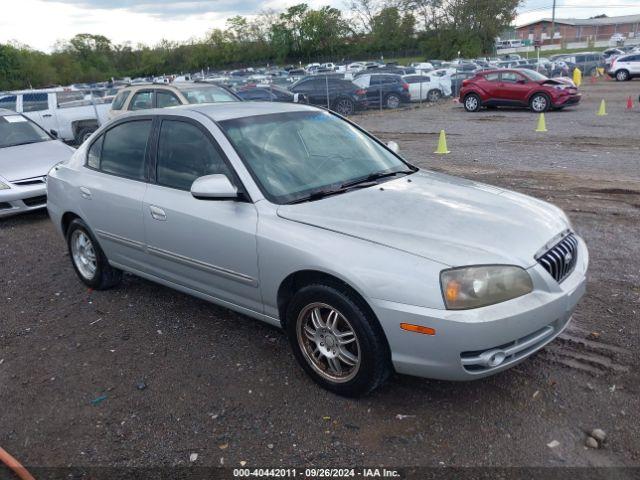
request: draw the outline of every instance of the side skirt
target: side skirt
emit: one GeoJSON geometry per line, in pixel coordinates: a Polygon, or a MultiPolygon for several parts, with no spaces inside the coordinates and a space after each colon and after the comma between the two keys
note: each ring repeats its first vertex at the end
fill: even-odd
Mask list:
{"type": "Polygon", "coordinates": [[[109,260],[110,265],[121,270],[126,271],[137,276],[196,297],[212,303],[248,316],[264,322],[276,327],[280,328],[282,327],[280,319],[269,316],[237,305],[217,298],[210,295],[172,282],[142,271],[109,260]]]}

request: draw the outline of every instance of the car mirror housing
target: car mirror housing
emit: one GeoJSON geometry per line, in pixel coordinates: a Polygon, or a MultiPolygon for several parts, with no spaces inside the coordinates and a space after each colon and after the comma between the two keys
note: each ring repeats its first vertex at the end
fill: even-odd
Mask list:
{"type": "Polygon", "coordinates": [[[200,177],[195,180],[192,185],[190,191],[193,197],[200,199],[216,199],[220,200],[227,199],[237,199],[239,196],[238,189],[234,186],[226,175],[222,174],[215,174],[200,177]]]}
{"type": "Polygon", "coordinates": [[[399,144],[394,141],[389,141],[386,145],[391,151],[397,154],[398,152],[399,154],[399,144]]]}
{"type": "Polygon", "coordinates": [[[58,138],[58,134],[57,130],[53,129],[52,128],[49,132],[53,137],[57,139],[58,138]]]}

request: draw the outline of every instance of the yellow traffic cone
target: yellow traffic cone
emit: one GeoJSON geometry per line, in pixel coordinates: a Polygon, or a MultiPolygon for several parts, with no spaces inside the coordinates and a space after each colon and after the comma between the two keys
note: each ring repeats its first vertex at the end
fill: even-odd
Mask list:
{"type": "Polygon", "coordinates": [[[433,153],[440,154],[447,154],[451,152],[447,149],[447,144],[445,131],[443,128],[440,133],[438,145],[437,150],[433,153]]]}
{"type": "Polygon", "coordinates": [[[544,113],[540,113],[537,125],[536,132],[547,132],[546,123],[544,113]]]}
{"type": "Polygon", "coordinates": [[[606,108],[605,100],[603,99],[602,98],[601,103],[599,109],[597,113],[598,116],[605,116],[607,115],[606,108]]]}

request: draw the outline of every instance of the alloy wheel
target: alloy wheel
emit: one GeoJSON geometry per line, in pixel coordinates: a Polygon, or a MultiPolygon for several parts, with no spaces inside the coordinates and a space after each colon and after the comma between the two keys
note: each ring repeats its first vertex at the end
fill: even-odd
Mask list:
{"type": "Polygon", "coordinates": [[[387,108],[394,109],[399,107],[400,105],[400,99],[395,95],[390,95],[387,99],[386,103],[387,107],[387,108]]]}
{"type": "Polygon", "coordinates": [[[471,111],[475,111],[478,107],[478,99],[474,96],[468,96],[465,100],[465,106],[467,110],[471,111]]]}
{"type": "Polygon", "coordinates": [[[298,343],[307,362],[319,375],[330,382],[339,383],[344,383],[354,378],[360,369],[361,361],[361,355],[360,344],[356,333],[348,319],[332,306],[322,303],[313,303],[303,308],[298,317],[296,327],[296,334],[298,343]]]}
{"type": "Polygon", "coordinates": [[[432,90],[428,95],[428,101],[431,102],[436,102],[440,99],[441,95],[439,91],[437,90],[432,90]]]}
{"type": "Polygon", "coordinates": [[[339,99],[336,106],[336,111],[340,114],[344,116],[347,116],[352,114],[354,109],[352,102],[347,99],[339,99]]]}
{"type": "Polygon", "coordinates": [[[94,278],[97,268],[97,260],[95,250],[92,242],[86,233],[78,229],[72,233],[71,240],[71,252],[74,263],[80,273],[85,279],[90,280],[94,278]]]}
{"type": "Polygon", "coordinates": [[[540,95],[537,95],[532,101],[532,109],[536,112],[541,112],[545,110],[547,106],[547,100],[544,96],[540,95]]]}

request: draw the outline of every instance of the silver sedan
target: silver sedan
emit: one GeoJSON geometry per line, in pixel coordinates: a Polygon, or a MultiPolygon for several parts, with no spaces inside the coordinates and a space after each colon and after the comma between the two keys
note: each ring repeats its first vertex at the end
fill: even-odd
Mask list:
{"type": "Polygon", "coordinates": [[[36,124],[23,115],[4,109],[0,109],[0,218],[36,209],[46,208],[46,180],[47,172],[56,164],[69,159],[73,153],[74,149],[55,139],[36,124]]]}
{"type": "Polygon", "coordinates": [[[354,124],[332,113],[300,104],[252,103],[187,106],[123,116],[99,129],[66,164],[55,167],[49,174],[48,207],[52,221],[66,239],[75,271],[84,283],[98,290],[115,286],[126,271],[284,328],[300,366],[320,385],[342,395],[358,396],[377,388],[392,372],[449,380],[473,380],[508,369],[544,346],[564,329],[585,290],[588,251],[561,210],[545,202],[496,187],[418,169],[398,156],[396,145],[385,145],[354,124]]]}

